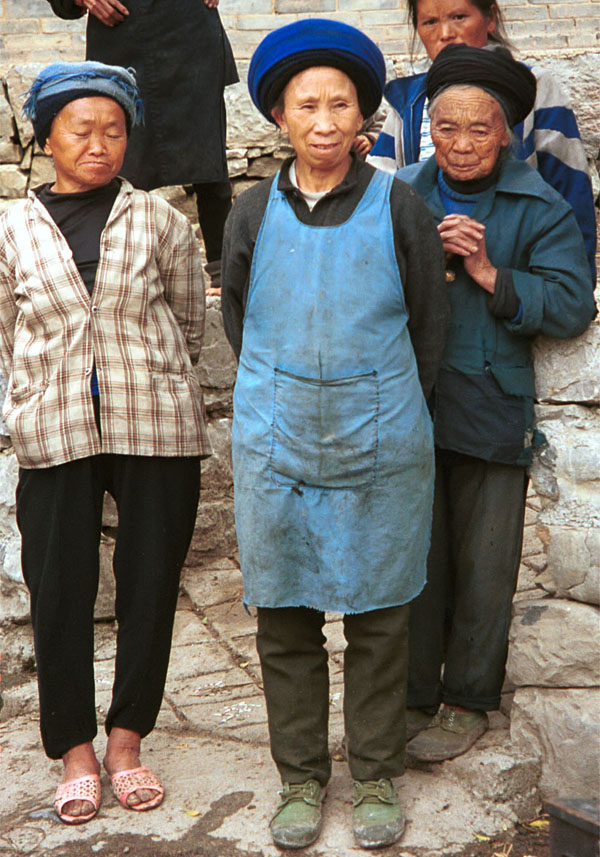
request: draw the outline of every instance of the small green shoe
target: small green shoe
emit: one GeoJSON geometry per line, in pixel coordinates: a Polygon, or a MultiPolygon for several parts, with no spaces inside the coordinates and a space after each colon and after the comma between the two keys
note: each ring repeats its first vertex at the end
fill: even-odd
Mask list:
{"type": "Polygon", "coordinates": [[[302,848],[308,846],[316,840],[321,830],[321,804],[325,796],[325,791],[315,779],[311,779],[302,784],[295,784],[285,783],[282,789],[279,793],[281,800],[271,821],[270,828],[274,842],[278,846],[282,848],[302,848]]]}
{"type": "Polygon", "coordinates": [[[352,821],[354,838],[357,844],[366,849],[388,846],[399,840],[404,830],[405,818],[390,780],[386,779],[365,781],[354,780],[354,795],[352,821]]]}
{"type": "Polygon", "coordinates": [[[488,728],[488,718],[486,712],[473,710],[466,711],[454,706],[442,705],[429,727],[421,732],[407,744],[406,750],[409,755],[421,761],[442,761],[453,758],[466,752],[488,728]]]}

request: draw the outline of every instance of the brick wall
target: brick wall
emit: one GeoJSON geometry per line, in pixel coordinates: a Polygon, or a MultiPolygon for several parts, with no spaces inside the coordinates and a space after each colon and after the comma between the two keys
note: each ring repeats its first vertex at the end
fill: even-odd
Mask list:
{"type": "MultiPolygon", "coordinates": [[[[261,38],[272,29],[302,17],[314,15],[336,18],[363,29],[377,42],[386,55],[401,60],[409,54],[409,36],[404,0],[221,0],[220,10],[237,58],[242,61],[248,59],[261,38]]],[[[567,3],[560,0],[501,0],[509,34],[515,47],[528,57],[567,56],[587,52],[600,51],[600,0],[577,0],[567,3]]],[[[46,62],[60,58],[73,60],[82,58],[84,50],[83,21],[63,21],[53,16],[47,0],[0,0],[0,73],[16,62],[46,62]]]]}

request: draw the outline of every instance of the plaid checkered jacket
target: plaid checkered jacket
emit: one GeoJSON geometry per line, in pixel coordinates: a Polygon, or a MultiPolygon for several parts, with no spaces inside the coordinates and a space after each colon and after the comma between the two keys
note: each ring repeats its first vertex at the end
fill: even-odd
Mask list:
{"type": "Polygon", "coordinates": [[[211,453],[203,419],[202,393],[193,368],[199,357],[203,335],[205,302],[201,261],[197,242],[187,219],[159,197],[135,189],[124,179],[102,235],[94,293],[90,297],[62,233],[34,193],[11,207],[0,217],[0,364],[9,384],[3,412],[20,465],[26,468],[42,468],[101,453],[152,456],[206,456],[211,453]],[[95,362],[99,386],[102,439],[96,428],[89,384],[95,362]]]}

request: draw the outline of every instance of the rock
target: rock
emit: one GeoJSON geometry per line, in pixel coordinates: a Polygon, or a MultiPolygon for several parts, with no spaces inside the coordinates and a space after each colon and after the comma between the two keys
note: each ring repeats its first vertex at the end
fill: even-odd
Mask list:
{"type": "Polygon", "coordinates": [[[511,714],[510,734],[516,748],[529,756],[533,753],[542,760],[541,794],[544,799],[561,798],[583,798],[599,800],[600,794],[600,731],[598,727],[598,712],[600,708],[600,688],[566,689],[528,687],[516,689],[511,714]]]}
{"type": "Polygon", "coordinates": [[[600,685],[600,662],[597,639],[600,626],[600,611],[596,607],[558,598],[526,598],[515,603],[510,633],[507,666],[507,676],[517,687],[531,685],[543,687],[594,687],[600,685]]]}
{"type": "Polygon", "coordinates": [[[540,799],[537,785],[541,774],[541,764],[539,759],[525,755],[515,756],[510,747],[486,747],[479,749],[477,743],[468,755],[458,757],[444,764],[444,773],[451,773],[461,782],[467,782],[474,795],[494,804],[501,804],[509,806],[520,821],[527,821],[536,815],[540,805],[540,799]]]}
{"type": "MultiPolygon", "coordinates": [[[[23,583],[20,559],[20,536],[16,522],[15,512],[16,508],[15,491],[18,479],[18,463],[12,448],[0,452],[0,562],[1,578],[13,583],[23,583]]],[[[19,610],[15,613],[16,606],[8,603],[2,605],[1,613],[16,618],[19,610]]]]}
{"type": "Polygon", "coordinates": [[[222,556],[230,555],[236,551],[237,547],[232,497],[208,502],[201,496],[196,524],[187,564],[193,564],[201,554],[210,553],[222,556]]]}
{"type": "Polygon", "coordinates": [[[51,158],[44,155],[33,155],[29,184],[30,188],[35,188],[41,184],[46,183],[54,183],[56,176],[53,162],[51,158]]]}
{"type": "Polygon", "coordinates": [[[0,196],[13,199],[22,198],[25,194],[27,186],[27,178],[26,174],[22,172],[16,164],[0,164],[0,196]]]}
{"type": "Polygon", "coordinates": [[[280,143],[280,133],[274,124],[267,122],[252,104],[245,81],[238,83],[225,89],[225,99],[227,111],[227,149],[246,149],[254,147],[271,147],[271,151],[280,143]]]}
{"type": "Polygon", "coordinates": [[[226,495],[231,497],[233,489],[233,480],[231,456],[231,419],[223,418],[209,423],[207,427],[209,439],[213,450],[213,455],[202,462],[202,495],[205,499],[217,495],[221,496],[226,495]]]}
{"type": "Polygon", "coordinates": [[[547,566],[558,596],[597,605],[600,604],[600,528],[551,526],[547,528],[549,536],[547,552],[547,566]]]}
{"type": "Polygon", "coordinates": [[[535,364],[536,394],[539,402],[600,404],[600,323],[594,322],[580,337],[563,340],[559,340],[540,337],[534,343],[533,351],[535,364]]]}
{"type": "Polygon", "coordinates": [[[102,533],[100,545],[100,575],[98,592],[95,604],[94,615],[95,622],[108,621],[112,621],[115,617],[115,585],[112,561],[114,550],[115,540],[102,533]]]}
{"type": "Polygon", "coordinates": [[[537,425],[547,438],[547,445],[536,454],[531,471],[532,480],[538,494],[554,502],[545,504],[540,516],[540,522],[545,525],[559,525],[588,528],[600,528],[600,483],[597,476],[600,471],[600,408],[575,405],[538,405],[536,409],[537,425]]]}
{"type": "Polygon", "coordinates": [[[21,625],[7,624],[2,625],[2,671],[4,676],[22,677],[24,673],[33,672],[35,668],[35,659],[32,624],[21,625]]]}
{"type": "Polygon", "coordinates": [[[16,125],[20,143],[24,149],[33,141],[33,128],[30,121],[22,116],[23,94],[28,90],[37,74],[44,68],[45,64],[41,63],[25,63],[12,66],[5,76],[5,80],[8,98],[16,125]]]}
{"type": "Polygon", "coordinates": [[[248,166],[248,160],[245,158],[232,158],[228,157],[227,164],[229,177],[232,178],[246,174],[248,166]]]}
{"type": "Polygon", "coordinates": [[[6,138],[0,137],[0,163],[5,164],[20,164],[23,156],[23,151],[19,145],[6,138]]]}
{"type": "Polygon", "coordinates": [[[1,576],[0,581],[0,625],[12,624],[23,625],[29,621],[30,613],[30,606],[29,593],[24,583],[21,583],[8,580],[6,576],[1,576]]]}
{"type": "Polygon", "coordinates": [[[207,305],[204,341],[197,372],[201,385],[205,388],[216,388],[220,390],[231,388],[236,380],[237,362],[225,335],[220,309],[220,298],[209,298],[207,305]]]}
{"type": "Polygon", "coordinates": [[[248,167],[247,174],[250,177],[256,177],[265,178],[274,175],[280,167],[283,161],[282,159],[277,159],[268,155],[267,157],[259,157],[250,162],[248,167]]]}

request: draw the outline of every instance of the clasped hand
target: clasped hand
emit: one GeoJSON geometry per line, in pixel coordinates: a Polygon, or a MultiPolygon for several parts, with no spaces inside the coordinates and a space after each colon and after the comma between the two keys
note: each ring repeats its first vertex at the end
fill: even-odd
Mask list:
{"type": "Polygon", "coordinates": [[[444,218],[437,228],[442,241],[445,253],[452,255],[458,255],[463,257],[465,271],[483,288],[490,293],[494,294],[497,270],[491,263],[487,255],[485,240],[485,226],[477,221],[465,215],[457,214],[450,214],[444,218]]]}

